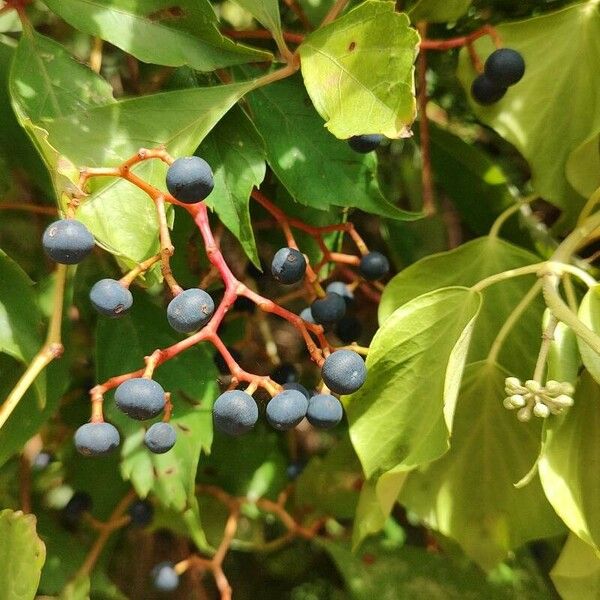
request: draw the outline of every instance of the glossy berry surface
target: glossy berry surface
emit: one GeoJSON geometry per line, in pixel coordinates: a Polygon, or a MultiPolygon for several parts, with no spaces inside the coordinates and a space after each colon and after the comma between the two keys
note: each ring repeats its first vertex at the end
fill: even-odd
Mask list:
{"type": "Polygon", "coordinates": [[[109,454],[119,446],[120,442],[120,436],[118,431],[112,424],[105,422],[99,423],[87,423],[79,427],[75,433],[74,440],[75,445],[79,453],[85,456],[103,456],[109,454]]]}
{"type": "Polygon", "coordinates": [[[358,340],[362,333],[362,324],[360,320],[353,316],[346,315],[335,325],[334,332],[344,344],[349,344],[358,340]]]}
{"type": "Polygon", "coordinates": [[[154,515],[154,507],[148,500],[137,500],[131,504],[128,510],[128,513],[131,519],[131,523],[140,527],[144,527],[150,524],[154,515]]]}
{"type": "Polygon", "coordinates": [[[224,393],[218,397],[213,407],[213,414],[215,426],[223,433],[233,436],[239,436],[251,430],[258,420],[258,407],[252,396],[241,390],[231,390],[224,393]]]}
{"type": "Polygon", "coordinates": [[[309,402],[306,416],[309,422],[315,427],[323,429],[328,429],[336,426],[341,420],[343,416],[343,409],[341,404],[338,399],[331,395],[327,394],[320,394],[312,397],[309,402]]]}
{"type": "Polygon", "coordinates": [[[495,84],[499,87],[505,88],[515,84],[521,80],[525,72],[525,61],[520,53],[510,48],[503,48],[495,50],[485,61],[484,69],[485,75],[495,84]]]}
{"type": "Polygon", "coordinates": [[[341,296],[345,301],[348,306],[354,301],[354,295],[352,291],[348,289],[348,286],[344,282],[340,281],[332,281],[326,286],[325,291],[329,293],[335,293],[341,296]]]}
{"type": "Polygon", "coordinates": [[[214,180],[211,168],[206,161],[199,157],[193,156],[179,158],[174,161],[167,171],[166,180],[167,189],[174,198],[183,203],[192,204],[202,201],[211,193],[214,187],[214,180]]]}
{"type": "Polygon", "coordinates": [[[271,267],[271,271],[274,278],[279,282],[287,285],[297,283],[302,280],[305,274],[307,264],[304,255],[296,249],[290,248],[282,248],[274,255],[271,267]]]}
{"type": "Polygon", "coordinates": [[[211,318],[214,312],[214,302],[208,293],[198,288],[191,288],[180,293],[171,300],[167,308],[167,318],[172,328],[181,333],[190,333],[195,331],[206,324],[211,318]]]}
{"type": "Polygon", "coordinates": [[[492,80],[483,73],[475,78],[471,86],[471,95],[476,102],[482,105],[490,105],[495,103],[501,99],[505,94],[507,90],[505,87],[499,86],[492,80]]]}
{"type": "Polygon", "coordinates": [[[364,135],[354,136],[348,139],[348,144],[355,152],[362,153],[368,153],[376,149],[385,140],[385,136],[378,134],[366,134],[364,135]]]}
{"type": "Polygon", "coordinates": [[[302,392],[295,390],[287,389],[273,397],[267,405],[266,410],[267,419],[271,426],[278,430],[287,430],[292,428],[299,424],[306,415],[308,407],[308,401],[302,392]]]}
{"type": "Polygon", "coordinates": [[[119,409],[129,416],[137,420],[145,420],[155,417],[164,409],[165,403],[165,394],[164,390],[160,384],[153,380],[144,378],[134,378],[125,381],[118,386],[115,392],[115,401],[119,409]]]}
{"type": "Polygon", "coordinates": [[[94,284],[90,292],[90,300],[95,309],[102,315],[112,318],[117,318],[123,316],[129,311],[133,304],[133,297],[130,291],[116,280],[107,278],[101,280],[94,284]]]}
{"type": "Polygon", "coordinates": [[[159,422],[153,424],[146,432],[144,438],[144,444],[152,453],[159,454],[163,454],[169,451],[175,445],[177,436],[176,432],[173,426],[165,422],[159,422]]]}
{"type": "Polygon", "coordinates": [[[93,505],[91,496],[85,492],[77,491],[73,495],[63,508],[60,515],[61,522],[68,528],[73,528],[77,526],[81,520],[83,514],[90,511],[93,505]]]}
{"type": "Polygon", "coordinates": [[[44,232],[42,239],[42,245],[47,255],[53,260],[62,264],[77,264],[90,254],[95,244],[94,238],[85,225],[79,221],[72,219],[61,219],[50,224],[44,232]]]}
{"type": "Polygon", "coordinates": [[[351,350],[342,349],[336,351],[329,355],[323,364],[321,373],[323,380],[329,389],[338,394],[349,394],[354,392],[360,388],[365,382],[367,371],[364,361],[360,355],[351,350]]]}
{"type": "Polygon", "coordinates": [[[302,319],[308,323],[315,324],[316,324],[316,322],[312,314],[311,307],[306,307],[301,311],[299,315],[302,319]]]}
{"type": "Polygon", "coordinates": [[[386,275],[389,271],[390,266],[387,257],[376,251],[372,251],[362,257],[359,266],[359,272],[363,278],[369,281],[374,281],[386,275]]]}
{"type": "Polygon", "coordinates": [[[158,591],[163,592],[170,592],[176,590],[179,584],[179,576],[175,570],[172,562],[163,562],[156,565],[152,570],[152,580],[154,588],[158,591]]]}
{"type": "Polygon", "coordinates": [[[346,309],[346,302],[342,297],[334,293],[327,293],[324,298],[317,298],[310,307],[311,313],[316,323],[323,324],[323,325],[332,324],[340,320],[345,315],[346,309]]]}
{"type": "Polygon", "coordinates": [[[300,392],[305,396],[307,400],[310,398],[310,394],[306,388],[302,385],[300,383],[294,382],[290,382],[288,383],[284,383],[282,387],[283,387],[284,390],[295,390],[300,392]]]}
{"type": "Polygon", "coordinates": [[[298,374],[297,370],[293,364],[287,363],[283,363],[276,367],[270,377],[277,383],[281,385],[288,383],[294,382],[298,380],[298,374]]]}

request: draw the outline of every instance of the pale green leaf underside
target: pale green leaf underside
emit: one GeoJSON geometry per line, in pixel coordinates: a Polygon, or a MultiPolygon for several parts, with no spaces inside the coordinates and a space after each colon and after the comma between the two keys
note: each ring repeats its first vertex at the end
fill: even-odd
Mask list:
{"type": "Polygon", "coordinates": [[[521,424],[514,414],[503,407],[505,371],[490,362],[473,363],[466,368],[455,414],[450,450],[438,460],[416,472],[410,474],[400,494],[400,501],[434,528],[458,541],[468,555],[485,568],[490,568],[503,559],[509,551],[528,540],[552,535],[561,531],[561,524],[545,498],[538,477],[521,490],[513,486],[531,466],[538,454],[541,423],[521,424]]]}
{"type": "Polygon", "coordinates": [[[581,540],[575,534],[570,534],[561,553],[550,574],[551,579],[563,600],[578,600],[597,599],[600,595],[600,559],[592,547],[581,540]]]}
{"type": "Polygon", "coordinates": [[[379,133],[391,138],[407,137],[416,114],[413,77],[413,66],[419,39],[417,32],[409,26],[409,21],[405,14],[395,12],[394,2],[368,0],[327,26],[309,35],[300,47],[302,73],[306,87],[316,109],[325,120],[328,130],[338,138],[345,139],[354,135],[379,133]]]}
{"type": "Polygon", "coordinates": [[[367,359],[368,376],[364,386],[350,397],[347,412],[350,425],[350,436],[368,478],[393,469],[407,470],[441,456],[448,448],[449,428],[455,399],[456,385],[448,385],[449,378],[459,382],[465,357],[466,344],[480,307],[480,295],[465,288],[443,288],[416,298],[395,311],[383,324],[373,339],[367,359]]]}
{"type": "MultiPolygon", "coordinates": [[[[600,333],[600,285],[590,288],[582,300],[578,313],[579,319],[589,328],[596,333],[600,333]]],[[[598,383],[600,383],[600,356],[585,342],[581,338],[577,337],[577,341],[583,362],[586,368],[598,383]]]]}
{"type": "Polygon", "coordinates": [[[47,0],[46,5],[67,22],[80,30],[108,41],[144,62],[170,66],[188,65],[200,71],[212,71],[218,68],[248,62],[269,60],[272,56],[267,52],[237,44],[221,35],[218,30],[218,22],[211,4],[206,0],[146,0],[139,2],[132,0],[47,0]]]}

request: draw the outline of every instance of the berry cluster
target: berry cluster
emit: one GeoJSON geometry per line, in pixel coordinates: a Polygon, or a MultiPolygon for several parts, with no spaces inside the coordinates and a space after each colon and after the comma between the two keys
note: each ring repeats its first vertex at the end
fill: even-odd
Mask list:
{"type": "Polygon", "coordinates": [[[499,101],[506,93],[508,88],[521,80],[525,72],[525,63],[521,54],[513,49],[501,48],[494,51],[485,61],[484,72],[477,76],[472,83],[471,92],[473,99],[481,105],[490,105],[499,101]]]}
{"type": "Polygon", "coordinates": [[[503,400],[504,407],[510,410],[517,410],[517,417],[521,422],[529,421],[532,415],[542,418],[546,418],[551,414],[560,414],[564,409],[572,406],[574,402],[572,396],[574,389],[570,383],[548,380],[545,385],[535,380],[529,380],[522,383],[517,377],[510,377],[505,380],[505,392],[508,396],[503,400]]]}

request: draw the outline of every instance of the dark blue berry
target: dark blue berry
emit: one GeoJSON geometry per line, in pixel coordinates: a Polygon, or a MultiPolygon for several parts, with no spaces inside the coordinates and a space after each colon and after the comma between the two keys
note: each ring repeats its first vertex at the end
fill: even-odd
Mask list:
{"type": "Polygon", "coordinates": [[[210,295],[203,290],[197,288],[193,288],[184,291],[173,298],[170,302],[167,308],[167,318],[172,328],[181,333],[190,333],[205,325],[211,318],[214,312],[214,303],[210,295]]]}
{"type": "Polygon", "coordinates": [[[128,513],[131,519],[131,523],[140,527],[144,527],[151,523],[154,515],[154,507],[148,500],[137,500],[131,504],[128,510],[128,513]]]}
{"type": "Polygon", "coordinates": [[[286,469],[286,473],[287,477],[291,480],[295,480],[302,472],[306,464],[299,462],[294,462],[290,464],[286,469]]]}
{"type": "Polygon", "coordinates": [[[322,378],[327,387],[334,392],[340,394],[349,394],[358,390],[365,382],[367,371],[364,361],[360,355],[351,350],[343,349],[334,352],[327,357],[322,367],[322,378]]]}
{"type": "Polygon", "coordinates": [[[356,341],[360,338],[362,331],[362,322],[356,317],[347,315],[340,320],[335,326],[334,331],[340,340],[345,344],[349,344],[356,341]]]}
{"type": "Polygon", "coordinates": [[[108,317],[113,318],[121,317],[129,311],[133,304],[133,298],[131,292],[117,280],[107,278],[99,281],[93,286],[90,292],[90,300],[95,309],[101,314],[108,317]]]}
{"type": "Polygon", "coordinates": [[[290,382],[288,383],[284,383],[282,387],[286,390],[295,390],[300,392],[305,396],[307,400],[310,398],[310,394],[306,388],[302,385],[300,383],[294,382],[290,382]]]}
{"type": "Polygon", "coordinates": [[[75,445],[79,453],[85,456],[103,456],[109,454],[119,446],[120,440],[120,436],[118,431],[112,424],[105,422],[92,423],[81,425],[75,433],[74,440],[75,445]]]}
{"type": "Polygon", "coordinates": [[[340,320],[345,315],[346,309],[346,302],[340,295],[333,293],[327,293],[324,298],[317,298],[310,307],[311,313],[315,322],[324,325],[330,325],[340,320]]]}
{"type": "Polygon", "coordinates": [[[34,471],[42,471],[46,469],[54,459],[53,455],[51,453],[44,451],[40,451],[35,457],[32,462],[31,466],[34,471]]]}
{"type": "Polygon", "coordinates": [[[335,293],[341,296],[346,301],[347,305],[353,304],[354,296],[353,292],[349,290],[347,284],[341,281],[334,281],[328,284],[325,291],[329,293],[335,293]]]}
{"type": "Polygon", "coordinates": [[[156,454],[162,454],[167,452],[176,444],[176,432],[171,424],[164,422],[156,422],[146,432],[144,438],[144,443],[149,450],[156,454]]]}
{"type": "Polygon", "coordinates": [[[45,251],[50,258],[55,261],[62,264],[76,264],[82,261],[93,250],[95,243],[94,238],[84,224],[74,219],[61,219],[50,224],[43,233],[42,244],[45,251]]]}
{"type": "Polygon", "coordinates": [[[305,274],[307,264],[304,255],[296,249],[290,248],[281,248],[274,256],[271,267],[273,277],[279,282],[287,285],[297,283],[302,280],[305,274]]]}
{"type": "Polygon", "coordinates": [[[292,428],[299,424],[306,415],[308,407],[308,401],[302,392],[295,390],[288,389],[274,396],[267,405],[266,410],[267,421],[276,429],[281,430],[287,430],[292,428]]]}
{"type": "Polygon", "coordinates": [[[513,49],[507,48],[496,49],[485,61],[484,69],[485,75],[495,84],[502,89],[513,85],[521,80],[525,72],[525,63],[521,54],[513,49]]]}
{"type": "Polygon", "coordinates": [[[473,81],[471,87],[471,95],[476,102],[482,105],[490,105],[496,103],[505,95],[507,88],[498,85],[485,74],[479,74],[473,81]]]}
{"type": "Polygon", "coordinates": [[[379,279],[388,273],[390,267],[388,259],[382,254],[376,251],[372,251],[362,257],[359,266],[359,272],[366,280],[373,281],[379,279]]]}
{"type": "Polygon", "coordinates": [[[341,420],[343,416],[343,409],[341,404],[338,399],[331,395],[327,394],[314,395],[310,400],[306,416],[309,422],[315,427],[326,429],[336,426],[341,420]]]}
{"type": "Polygon", "coordinates": [[[283,363],[276,367],[270,377],[277,383],[281,385],[288,383],[294,382],[298,380],[298,373],[294,365],[289,363],[283,363]]]}
{"type": "Polygon", "coordinates": [[[163,592],[171,592],[177,589],[179,584],[179,576],[175,570],[173,562],[163,562],[156,565],[152,570],[152,579],[154,588],[158,591],[163,592]]]}
{"type": "Polygon", "coordinates": [[[305,321],[308,323],[312,324],[316,324],[316,322],[313,317],[310,307],[305,307],[301,312],[299,316],[305,321]]]}
{"type": "Polygon", "coordinates": [[[74,493],[70,499],[60,512],[60,520],[64,526],[70,529],[76,528],[79,524],[84,513],[89,512],[93,505],[91,496],[85,492],[78,491],[74,493]]]}
{"type": "Polygon", "coordinates": [[[145,420],[156,417],[164,408],[165,402],[165,394],[164,390],[160,384],[153,380],[145,378],[134,378],[125,381],[118,386],[115,392],[115,400],[118,407],[122,412],[135,419],[140,420],[145,420]]]}
{"type": "Polygon", "coordinates": [[[229,435],[236,436],[243,434],[251,430],[258,419],[258,408],[252,396],[241,390],[230,390],[218,397],[213,407],[213,413],[215,425],[220,431],[229,435]]]}
{"type": "Polygon", "coordinates": [[[359,153],[368,153],[379,147],[381,143],[385,140],[385,136],[378,134],[366,134],[364,135],[360,135],[354,136],[348,139],[349,146],[355,151],[359,153]]]}
{"type": "Polygon", "coordinates": [[[199,157],[193,156],[179,158],[174,161],[167,171],[166,180],[167,189],[174,198],[183,203],[192,204],[202,201],[211,193],[214,187],[214,180],[212,170],[206,161],[199,157]]]}

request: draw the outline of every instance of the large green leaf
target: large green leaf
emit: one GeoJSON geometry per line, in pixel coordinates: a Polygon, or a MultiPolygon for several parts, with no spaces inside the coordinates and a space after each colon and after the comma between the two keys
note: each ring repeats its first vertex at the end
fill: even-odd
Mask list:
{"type": "MultiPolygon", "coordinates": [[[[106,397],[105,407],[108,418],[118,426],[123,436],[121,471],[124,478],[130,479],[138,494],[144,498],[151,490],[165,506],[183,511],[194,496],[195,475],[201,451],[209,452],[212,441],[212,402],[217,394],[217,374],[210,354],[204,347],[190,348],[183,354],[161,366],[155,374],[157,381],[171,394],[174,407],[172,422],[176,429],[178,437],[174,449],[165,454],[157,455],[150,453],[143,444],[144,426],[128,418],[115,407],[111,395],[106,397]]],[[[135,296],[134,307],[129,315],[119,320],[99,320],[96,344],[97,368],[99,381],[139,368],[144,357],[157,348],[169,346],[177,340],[167,322],[166,313],[152,304],[144,294],[135,296]]]]}
{"type": "MultiPolygon", "coordinates": [[[[579,319],[592,330],[598,333],[600,332],[600,285],[590,288],[582,300],[578,313],[579,319]]],[[[577,337],[577,341],[583,362],[586,368],[598,383],[600,383],[600,356],[584,341],[577,337]]]]}
{"type": "Polygon", "coordinates": [[[217,16],[208,0],[180,0],[176,3],[171,0],[146,0],[139,2],[128,0],[47,0],[46,5],[67,22],[80,30],[108,41],[144,62],[173,66],[189,65],[200,71],[212,71],[219,68],[242,63],[270,59],[269,53],[235,43],[219,34],[217,16]]]}
{"type": "Polygon", "coordinates": [[[299,48],[302,72],[307,90],[317,111],[326,121],[325,125],[334,136],[345,139],[354,135],[380,133],[390,138],[409,137],[410,127],[416,116],[416,105],[414,93],[414,62],[420,38],[405,14],[395,12],[395,2],[367,0],[356,8],[334,22],[310,34],[299,48]]]}
{"type": "Polygon", "coordinates": [[[584,373],[576,390],[574,406],[570,408],[562,415],[554,417],[548,423],[545,429],[545,439],[539,463],[539,474],[547,497],[558,514],[573,532],[596,549],[600,549],[600,482],[596,474],[600,453],[600,388],[588,373],[584,373]]]}
{"type": "Polygon", "coordinates": [[[557,562],[550,573],[551,579],[563,600],[595,600],[600,597],[600,559],[592,547],[573,534],[570,534],[557,562]]]}
{"type": "MultiPolygon", "coordinates": [[[[543,15],[520,22],[500,25],[498,31],[504,46],[518,50],[524,57],[527,66],[524,78],[509,90],[502,100],[488,108],[473,104],[477,116],[514,145],[530,163],[534,187],[539,194],[574,215],[581,204],[582,198],[576,197],[567,180],[565,169],[569,155],[595,131],[600,130],[600,97],[597,93],[596,83],[600,77],[600,5],[594,0],[574,4],[556,12],[543,15]],[[565,106],[574,118],[565,118],[565,106]],[[552,81],[552,94],[548,95],[548,83],[552,81]]],[[[467,50],[461,52],[459,74],[467,90],[476,74],[470,62],[467,50]]],[[[475,41],[475,49],[484,60],[494,48],[488,36],[475,41]]]]}
{"type": "Polygon", "coordinates": [[[254,186],[258,187],[264,178],[266,169],[266,156],[264,142],[250,120],[239,107],[234,107],[216,126],[205,139],[198,150],[198,154],[204,158],[211,165],[215,180],[215,188],[206,201],[207,205],[216,212],[223,223],[236,237],[255,266],[259,267],[259,259],[250,219],[249,204],[250,194],[254,186]]]}
{"type": "Polygon", "coordinates": [[[329,206],[356,207],[368,212],[399,219],[415,219],[421,215],[400,210],[385,200],[379,188],[376,177],[376,158],[374,154],[362,155],[353,152],[346,143],[335,138],[326,131],[304,90],[300,77],[293,77],[257,90],[248,96],[254,122],[265,140],[268,162],[280,180],[299,203],[326,210],[329,206]]]}
{"type": "MultiPolygon", "coordinates": [[[[379,308],[379,319],[381,324],[400,306],[419,295],[442,287],[456,285],[471,286],[490,275],[537,262],[538,257],[501,239],[494,237],[482,237],[467,243],[454,250],[429,256],[410,266],[394,277],[386,287],[379,308]]],[[[504,281],[489,287],[483,291],[483,303],[481,315],[475,326],[468,361],[473,362],[485,358],[496,335],[514,308],[536,281],[533,275],[504,281]]],[[[534,368],[540,332],[539,324],[544,310],[544,305],[540,295],[530,306],[510,333],[500,352],[499,361],[502,366],[521,378],[529,379],[534,368]]]]}
{"type": "Polygon", "coordinates": [[[594,191],[600,187],[600,132],[596,131],[593,135],[577,147],[570,154],[566,166],[566,174],[569,182],[582,196],[587,197],[591,196],[594,191]]]}
{"type": "Polygon", "coordinates": [[[278,0],[233,0],[240,6],[249,12],[265,27],[271,31],[276,40],[282,45],[283,39],[282,28],[281,23],[278,0]]]}
{"type": "Polygon", "coordinates": [[[3,510],[0,514],[0,563],[2,567],[0,571],[0,596],[5,600],[34,600],[40,578],[41,570],[45,560],[45,547],[37,535],[36,530],[36,518],[32,515],[26,515],[19,511],[3,510]]]}
{"type": "Polygon", "coordinates": [[[514,485],[529,469],[538,455],[541,426],[540,420],[524,425],[503,407],[505,371],[494,364],[482,362],[469,365],[466,369],[456,408],[450,451],[430,465],[410,474],[400,494],[400,501],[434,528],[458,541],[468,555],[485,568],[490,568],[503,559],[510,550],[531,539],[548,536],[561,531],[561,524],[546,500],[538,478],[523,488],[517,489],[514,485]]]}
{"type": "Polygon", "coordinates": [[[439,23],[455,21],[465,14],[471,5],[472,0],[445,0],[441,2],[438,0],[419,0],[407,11],[413,22],[424,21],[435,23],[439,23]]]}
{"type": "Polygon", "coordinates": [[[441,456],[447,450],[454,406],[470,338],[481,301],[480,295],[465,288],[454,287],[441,289],[418,297],[398,309],[385,321],[372,340],[367,361],[368,376],[362,388],[350,397],[347,413],[350,424],[350,436],[368,478],[393,469],[407,470],[441,456]]]}

